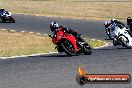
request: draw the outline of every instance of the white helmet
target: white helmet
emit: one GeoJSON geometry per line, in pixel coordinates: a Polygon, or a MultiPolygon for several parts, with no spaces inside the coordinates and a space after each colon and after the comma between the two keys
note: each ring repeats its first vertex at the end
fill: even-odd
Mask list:
{"type": "Polygon", "coordinates": [[[107,28],[111,25],[111,21],[105,21],[104,26],[105,24],[105,28],[107,28]]]}
{"type": "Polygon", "coordinates": [[[115,23],[114,22],[116,19],[114,17],[112,20],[111,18],[111,23],[115,23]]]}

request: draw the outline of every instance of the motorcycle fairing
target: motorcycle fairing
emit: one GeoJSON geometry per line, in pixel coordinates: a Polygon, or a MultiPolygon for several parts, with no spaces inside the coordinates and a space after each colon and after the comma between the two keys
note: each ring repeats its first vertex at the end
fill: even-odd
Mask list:
{"type": "Polygon", "coordinates": [[[118,36],[123,35],[128,38],[129,42],[129,46],[132,46],[132,37],[127,33],[129,32],[127,32],[125,27],[121,29],[119,27],[115,27],[117,28],[114,32],[113,31],[114,35],[118,36]]]}
{"type": "Polygon", "coordinates": [[[77,52],[77,46],[75,37],[73,35],[69,34],[70,35],[67,35],[66,39],[72,43],[74,48],[74,52],[77,52]]]}

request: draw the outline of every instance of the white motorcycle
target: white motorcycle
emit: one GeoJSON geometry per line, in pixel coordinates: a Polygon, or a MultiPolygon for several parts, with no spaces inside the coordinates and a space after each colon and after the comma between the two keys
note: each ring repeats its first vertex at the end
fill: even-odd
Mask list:
{"type": "MultiPolygon", "coordinates": [[[[113,30],[112,30],[111,26],[107,28],[106,29],[106,34],[111,40],[115,38],[114,37],[112,34],[113,30]]],[[[127,31],[132,37],[132,34],[130,30],[130,28],[124,28],[123,30],[127,31]]]]}
{"type": "Polygon", "coordinates": [[[8,22],[6,21],[10,22],[15,23],[15,20],[12,16],[11,12],[7,13],[5,13],[1,15],[1,19],[3,23],[8,22]]]}
{"type": "Polygon", "coordinates": [[[111,35],[114,36],[113,43],[114,46],[119,45],[123,45],[121,46],[128,48],[126,49],[131,49],[132,47],[132,38],[127,30],[130,30],[125,27],[120,28],[120,27],[113,25],[110,27],[114,30],[113,31],[111,35]]]}

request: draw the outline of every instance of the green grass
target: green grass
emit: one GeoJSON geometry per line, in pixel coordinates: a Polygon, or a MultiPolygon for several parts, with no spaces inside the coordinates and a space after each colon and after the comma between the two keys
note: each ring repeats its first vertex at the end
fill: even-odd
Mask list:
{"type": "MultiPolygon", "coordinates": [[[[51,38],[50,38],[46,35],[41,35],[43,34],[38,35],[34,33],[33,34],[29,33],[12,32],[10,31],[4,30],[3,32],[1,29],[0,34],[0,43],[1,41],[0,48],[0,57],[18,56],[23,55],[28,55],[32,54],[45,53],[56,51],[55,49],[55,45],[52,43],[51,38]]],[[[86,37],[86,41],[93,47],[96,47],[104,45],[105,43],[106,42],[98,40],[94,40],[87,38],[86,37]]]]}

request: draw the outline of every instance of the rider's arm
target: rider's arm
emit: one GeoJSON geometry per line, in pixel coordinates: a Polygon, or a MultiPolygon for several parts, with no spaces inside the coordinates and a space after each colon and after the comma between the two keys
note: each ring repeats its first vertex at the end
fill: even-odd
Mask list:
{"type": "Polygon", "coordinates": [[[115,19],[115,23],[116,23],[118,27],[122,29],[124,27],[128,28],[128,26],[127,26],[121,22],[116,20],[115,19]]]}
{"type": "Polygon", "coordinates": [[[121,22],[116,20],[115,20],[115,23],[125,26],[126,25],[121,22]]]}
{"type": "Polygon", "coordinates": [[[64,32],[72,34],[72,33],[75,31],[71,29],[66,27],[62,27],[62,29],[64,32]]]}
{"type": "Polygon", "coordinates": [[[74,35],[76,37],[78,37],[79,33],[78,35],[77,31],[73,30],[69,28],[63,27],[62,29],[67,33],[74,35]]]}

